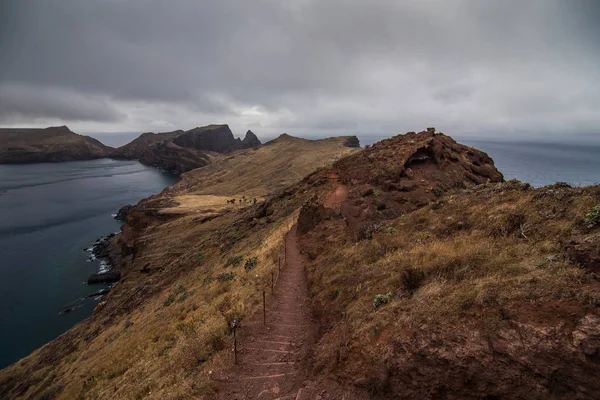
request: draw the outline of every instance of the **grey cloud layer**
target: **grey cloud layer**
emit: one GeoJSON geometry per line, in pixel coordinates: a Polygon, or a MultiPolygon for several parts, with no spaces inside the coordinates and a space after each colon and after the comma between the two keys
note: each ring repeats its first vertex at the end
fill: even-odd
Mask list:
{"type": "Polygon", "coordinates": [[[600,79],[600,3],[593,0],[385,1],[324,0],[190,1],[35,1],[4,1],[0,27],[0,124],[32,117],[97,122],[103,128],[148,130],[160,126],[185,128],[212,122],[229,122],[241,132],[246,126],[257,126],[271,132],[290,130],[304,133],[330,131],[392,132],[435,124],[449,131],[499,131],[598,132],[600,125],[598,83],[600,79]]]}

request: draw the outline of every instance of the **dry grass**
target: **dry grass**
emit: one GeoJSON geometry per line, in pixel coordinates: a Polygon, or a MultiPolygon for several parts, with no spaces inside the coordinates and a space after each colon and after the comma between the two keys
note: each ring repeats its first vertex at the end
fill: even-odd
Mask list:
{"type": "Polygon", "coordinates": [[[345,138],[341,137],[318,140],[308,140],[286,136],[254,149],[238,151],[214,161],[208,166],[191,171],[183,175],[181,181],[173,186],[170,190],[174,192],[227,196],[266,197],[297,182],[319,167],[327,165],[344,156],[361,150],[344,146],[345,138]]]}
{"type": "MultiPolygon", "coordinates": [[[[282,238],[293,222],[294,217],[290,215],[287,219],[237,243],[229,254],[240,255],[242,259],[257,258],[256,266],[249,271],[244,270],[244,262],[231,266],[228,257],[222,257],[216,252],[199,256],[188,243],[194,232],[189,230],[186,234],[170,235],[165,231],[152,233],[158,237],[167,238],[164,244],[146,256],[167,262],[175,246],[188,249],[186,253],[180,255],[178,263],[166,268],[174,273],[173,268],[185,268],[186,272],[156,295],[146,301],[142,307],[124,315],[118,322],[101,332],[99,336],[80,350],[67,368],[59,367],[54,370],[62,387],[58,398],[71,399],[80,397],[91,398],[157,399],[210,398],[215,391],[210,377],[231,365],[229,322],[233,320],[244,321],[260,306],[261,289],[269,287],[271,272],[277,270],[277,259],[282,248],[282,238]],[[226,272],[234,277],[225,281],[217,278],[226,272]],[[75,373],[74,364],[81,373],[75,373]]],[[[185,226],[185,219],[165,224],[159,228],[173,232],[185,226]]]]}
{"type": "Polygon", "coordinates": [[[90,319],[83,322],[69,332],[74,340],[53,342],[48,350],[42,348],[19,363],[0,372],[0,387],[14,378],[24,390],[18,395],[13,394],[7,397],[33,398],[46,392],[59,399],[94,398],[136,399],[141,398],[158,399],[213,398],[215,388],[212,377],[232,365],[229,323],[234,319],[245,321],[257,309],[262,299],[262,289],[270,286],[271,271],[276,271],[284,233],[289,230],[298,214],[291,211],[298,206],[284,207],[273,221],[252,226],[243,219],[257,207],[229,206],[230,210],[211,220],[200,222],[197,216],[217,207],[217,203],[225,203],[225,197],[188,195],[174,199],[188,210],[175,217],[171,212],[167,220],[160,218],[141,230],[137,240],[138,254],[133,265],[128,267],[124,278],[107,298],[107,304],[90,319]],[[50,366],[42,357],[50,352],[56,360],[50,366]],[[249,259],[256,260],[251,269],[245,267],[249,259]],[[142,266],[148,266],[150,272],[141,272],[142,266]]]}
{"type": "Polygon", "coordinates": [[[264,201],[264,198],[247,198],[243,195],[222,196],[189,194],[177,196],[172,199],[177,205],[174,207],[170,207],[164,208],[159,211],[162,214],[180,214],[201,213],[206,214],[211,212],[215,213],[224,209],[235,210],[249,205],[254,204],[254,199],[258,202],[264,201]],[[229,204],[228,201],[235,199],[235,204],[229,204]],[[239,203],[240,198],[246,202],[239,203]]]}
{"type": "MultiPolygon", "coordinates": [[[[453,326],[463,319],[484,334],[495,331],[507,312],[518,319],[521,304],[535,304],[540,307],[552,301],[573,305],[583,312],[592,310],[600,304],[600,293],[591,275],[569,261],[565,254],[564,245],[574,238],[585,236],[584,215],[600,198],[600,187],[566,190],[565,198],[543,188],[533,191],[511,190],[508,182],[502,190],[494,186],[452,196],[437,203],[391,221],[380,227],[371,240],[348,241],[342,220],[330,221],[308,235],[304,242],[307,249],[318,256],[309,266],[315,307],[329,324],[329,331],[319,346],[326,350],[317,353],[317,370],[332,370],[339,367],[345,347],[356,347],[368,365],[377,365],[389,356],[381,352],[381,340],[389,344],[411,327],[435,326],[444,327],[453,326]],[[391,293],[389,303],[373,307],[378,295],[391,293]],[[352,332],[349,338],[344,333],[344,347],[338,342],[341,328],[352,332]],[[329,237],[326,245],[319,244],[324,231],[329,237]]],[[[565,322],[571,317],[556,313],[556,320],[565,322]]],[[[346,356],[351,358],[351,351],[345,350],[346,356]]]]}

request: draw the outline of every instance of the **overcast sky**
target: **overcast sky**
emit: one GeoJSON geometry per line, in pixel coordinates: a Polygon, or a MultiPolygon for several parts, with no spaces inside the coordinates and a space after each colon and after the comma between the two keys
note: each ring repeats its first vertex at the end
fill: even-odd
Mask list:
{"type": "Polygon", "coordinates": [[[304,136],[346,134],[393,134],[433,126],[449,134],[486,136],[589,135],[600,134],[600,0],[445,0],[433,1],[359,0],[221,0],[207,1],[161,0],[129,1],[107,0],[2,0],[0,8],[0,126],[45,126],[66,124],[77,133],[165,131],[190,128],[211,123],[228,123],[237,135],[249,129],[263,137],[285,132],[304,136]]]}

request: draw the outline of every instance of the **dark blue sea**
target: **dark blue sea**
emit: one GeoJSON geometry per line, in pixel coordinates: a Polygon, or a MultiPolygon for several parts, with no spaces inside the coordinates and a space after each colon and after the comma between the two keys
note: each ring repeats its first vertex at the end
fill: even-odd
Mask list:
{"type": "Polygon", "coordinates": [[[69,329],[73,325],[91,314],[98,301],[96,296],[83,300],[87,296],[99,290],[104,286],[87,286],[84,282],[89,275],[99,271],[99,261],[88,262],[89,253],[85,251],[100,237],[119,230],[120,224],[110,216],[125,204],[133,204],[175,182],[176,176],[141,164],[135,161],[102,160],[50,164],[0,165],[0,368],[7,366],[69,329]],[[60,311],[68,308],[75,310],[67,314],[58,316],[60,311]]]}
{"type": "Polygon", "coordinates": [[[505,179],[516,179],[529,183],[534,187],[538,187],[559,182],[566,182],[574,186],[586,186],[600,183],[600,145],[596,143],[575,143],[541,142],[536,143],[511,141],[486,140],[467,138],[461,138],[459,142],[484,151],[494,160],[496,166],[504,175],[505,179]]]}

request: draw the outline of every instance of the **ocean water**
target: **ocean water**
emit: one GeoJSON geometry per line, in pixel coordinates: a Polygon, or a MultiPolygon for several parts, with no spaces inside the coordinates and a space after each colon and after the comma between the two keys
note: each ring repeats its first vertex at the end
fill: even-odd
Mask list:
{"type": "Polygon", "coordinates": [[[89,255],[84,249],[88,248],[100,237],[119,230],[120,224],[110,216],[125,204],[133,204],[175,182],[176,176],[141,164],[135,161],[101,160],[50,164],[0,165],[0,368],[7,366],[69,329],[73,325],[91,314],[98,301],[97,296],[85,298],[106,286],[99,285],[88,286],[84,283],[89,275],[99,271],[99,261],[88,262],[89,255]],[[60,310],[75,308],[71,313],[59,315],[60,310]]]}
{"type": "Polygon", "coordinates": [[[538,187],[560,182],[566,182],[574,186],[586,186],[600,183],[600,145],[593,143],[586,144],[580,143],[538,142],[496,141],[481,139],[464,138],[456,140],[462,143],[486,152],[494,161],[497,169],[503,173],[506,180],[511,179],[516,179],[529,183],[534,187],[538,187]]]}

